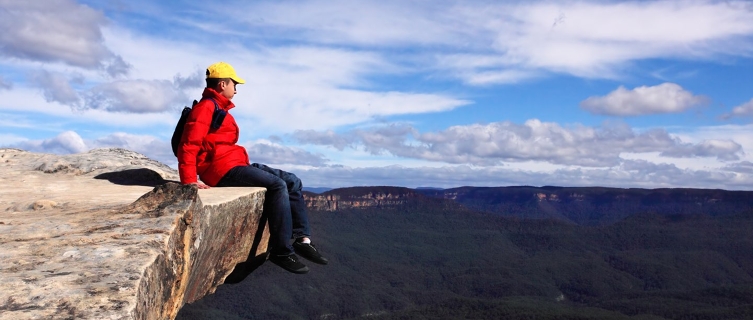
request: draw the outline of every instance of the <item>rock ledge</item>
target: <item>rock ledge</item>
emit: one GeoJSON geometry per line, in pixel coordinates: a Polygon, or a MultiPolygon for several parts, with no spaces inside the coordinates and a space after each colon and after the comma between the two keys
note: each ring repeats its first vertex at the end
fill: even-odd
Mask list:
{"type": "Polygon", "coordinates": [[[0,319],[173,319],[183,305],[210,294],[230,276],[234,282],[246,276],[236,266],[263,262],[268,236],[261,214],[264,194],[264,188],[216,188],[202,190],[172,182],[178,175],[171,168],[133,152],[121,149],[101,149],[81,154],[61,156],[32,153],[15,149],[0,149],[0,216],[0,319]]]}

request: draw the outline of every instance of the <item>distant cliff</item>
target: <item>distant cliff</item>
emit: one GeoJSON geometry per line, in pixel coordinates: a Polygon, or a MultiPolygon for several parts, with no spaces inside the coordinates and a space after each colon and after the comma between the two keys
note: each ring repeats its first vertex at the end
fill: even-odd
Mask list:
{"type": "Polygon", "coordinates": [[[334,211],[339,209],[360,208],[385,208],[396,207],[408,204],[411,201],[423,196],[408,188],[383,186],[381,187],[356,187],[336,189],[321,194],[305,193],[306,206],[314,210],[334,211]]]}
{"type": "Polygon", "coordinates": [[[215,291],[231,274],[240,279],[248,268],[236,268],[245,261],[263,261],[268,235],[261,215],[264,193],[263,188],[216,188],[201,190],[171,182],[178,177],[173,169],[131,151],[120,149],[99,149],[87,153],[63,156],[32,153],[14,149],[0,149],[0,223],[0,319],[173,319],[181,307],[215,291]]]}
{"type": "Polygon", "coordinates": [[[374,207],[395,208],[402,205],[413,204],[427,197],[452,201],[473,210],[490,212],[504,216],[527,219],[553,219],[581,225],[605,225],[614,223],[635,214],[652,213],[665,215],[702,214],[715,216],[720,215],[728,215],[753,212],[753,191],[730,191],[714,189],[630,189],[595,187],[546,187],[513,186],[509,187],[466,187],[447,189],[415,189],[392,187],[359,187],[335,189],[319,194],[307,193],[306,198],[308,206],[312,209],[330,211],[347,208],[374,207]]]}

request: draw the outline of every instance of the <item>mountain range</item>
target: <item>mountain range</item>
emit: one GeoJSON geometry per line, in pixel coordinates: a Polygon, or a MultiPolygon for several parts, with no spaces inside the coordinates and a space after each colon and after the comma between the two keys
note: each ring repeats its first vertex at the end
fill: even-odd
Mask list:
{"type": "Polygon", "coordinates": [[[753,207],[753,191],[731,191],[716,189],[655,189],[588,187],[565,187],[547,186],[541,187],[521,186],[499,187],[464,187],[448,189],[422,188],[415,189],[384,186],[380,187],[355,187],[330,190],[319,194],[307,193],[306,197],[308,206],[320,210],[335,210],[342,208],[367,206],[382,207],[404,205],[411,199],[423,196],[451,200],[470,209],[497,214],[502,216],[526,219],[552,219],[580,225],[596,226],[612,224],[635,214],[648,213],[656,213],[662,215],[683,215],[703,214],[715,216],[735,214],[747,212],[753,207]]]}

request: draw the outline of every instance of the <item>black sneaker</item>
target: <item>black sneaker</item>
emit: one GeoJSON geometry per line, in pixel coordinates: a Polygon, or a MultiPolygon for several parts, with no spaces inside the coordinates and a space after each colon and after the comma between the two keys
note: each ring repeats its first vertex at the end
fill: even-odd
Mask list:
{"type": "Polygon", "coordinates": [[[293,247],[296,253],[305,258],[315,263],[324,265],[328,264],[328,260],[321,255],[312,243],[303,243],[297,241],[293,243],[293,247]]]}
{"type": "Polygon", "coordinates": [[[290,272],[298,274],[304,274],[309,272],[309,268],[300,262],[295,254],[290,254],[292,255],[282,256],[270,255],[269,260],[275,264],[290,272]]]}

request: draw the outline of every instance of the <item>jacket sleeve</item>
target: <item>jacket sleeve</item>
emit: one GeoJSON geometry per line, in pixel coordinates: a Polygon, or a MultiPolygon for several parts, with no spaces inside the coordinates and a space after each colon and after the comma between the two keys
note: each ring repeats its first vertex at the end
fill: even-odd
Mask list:
{"type": "Polygon", "coordinates": [[[214,110],[213,103],[209,100],[204,100],[194,106],[187,119],[178,149],[177,157],[178,159],[178,167],[181,183],[186,184],[197,182],[197,158],[202,148],[203,143],[209,131],[213,112],[214,110]]]}

